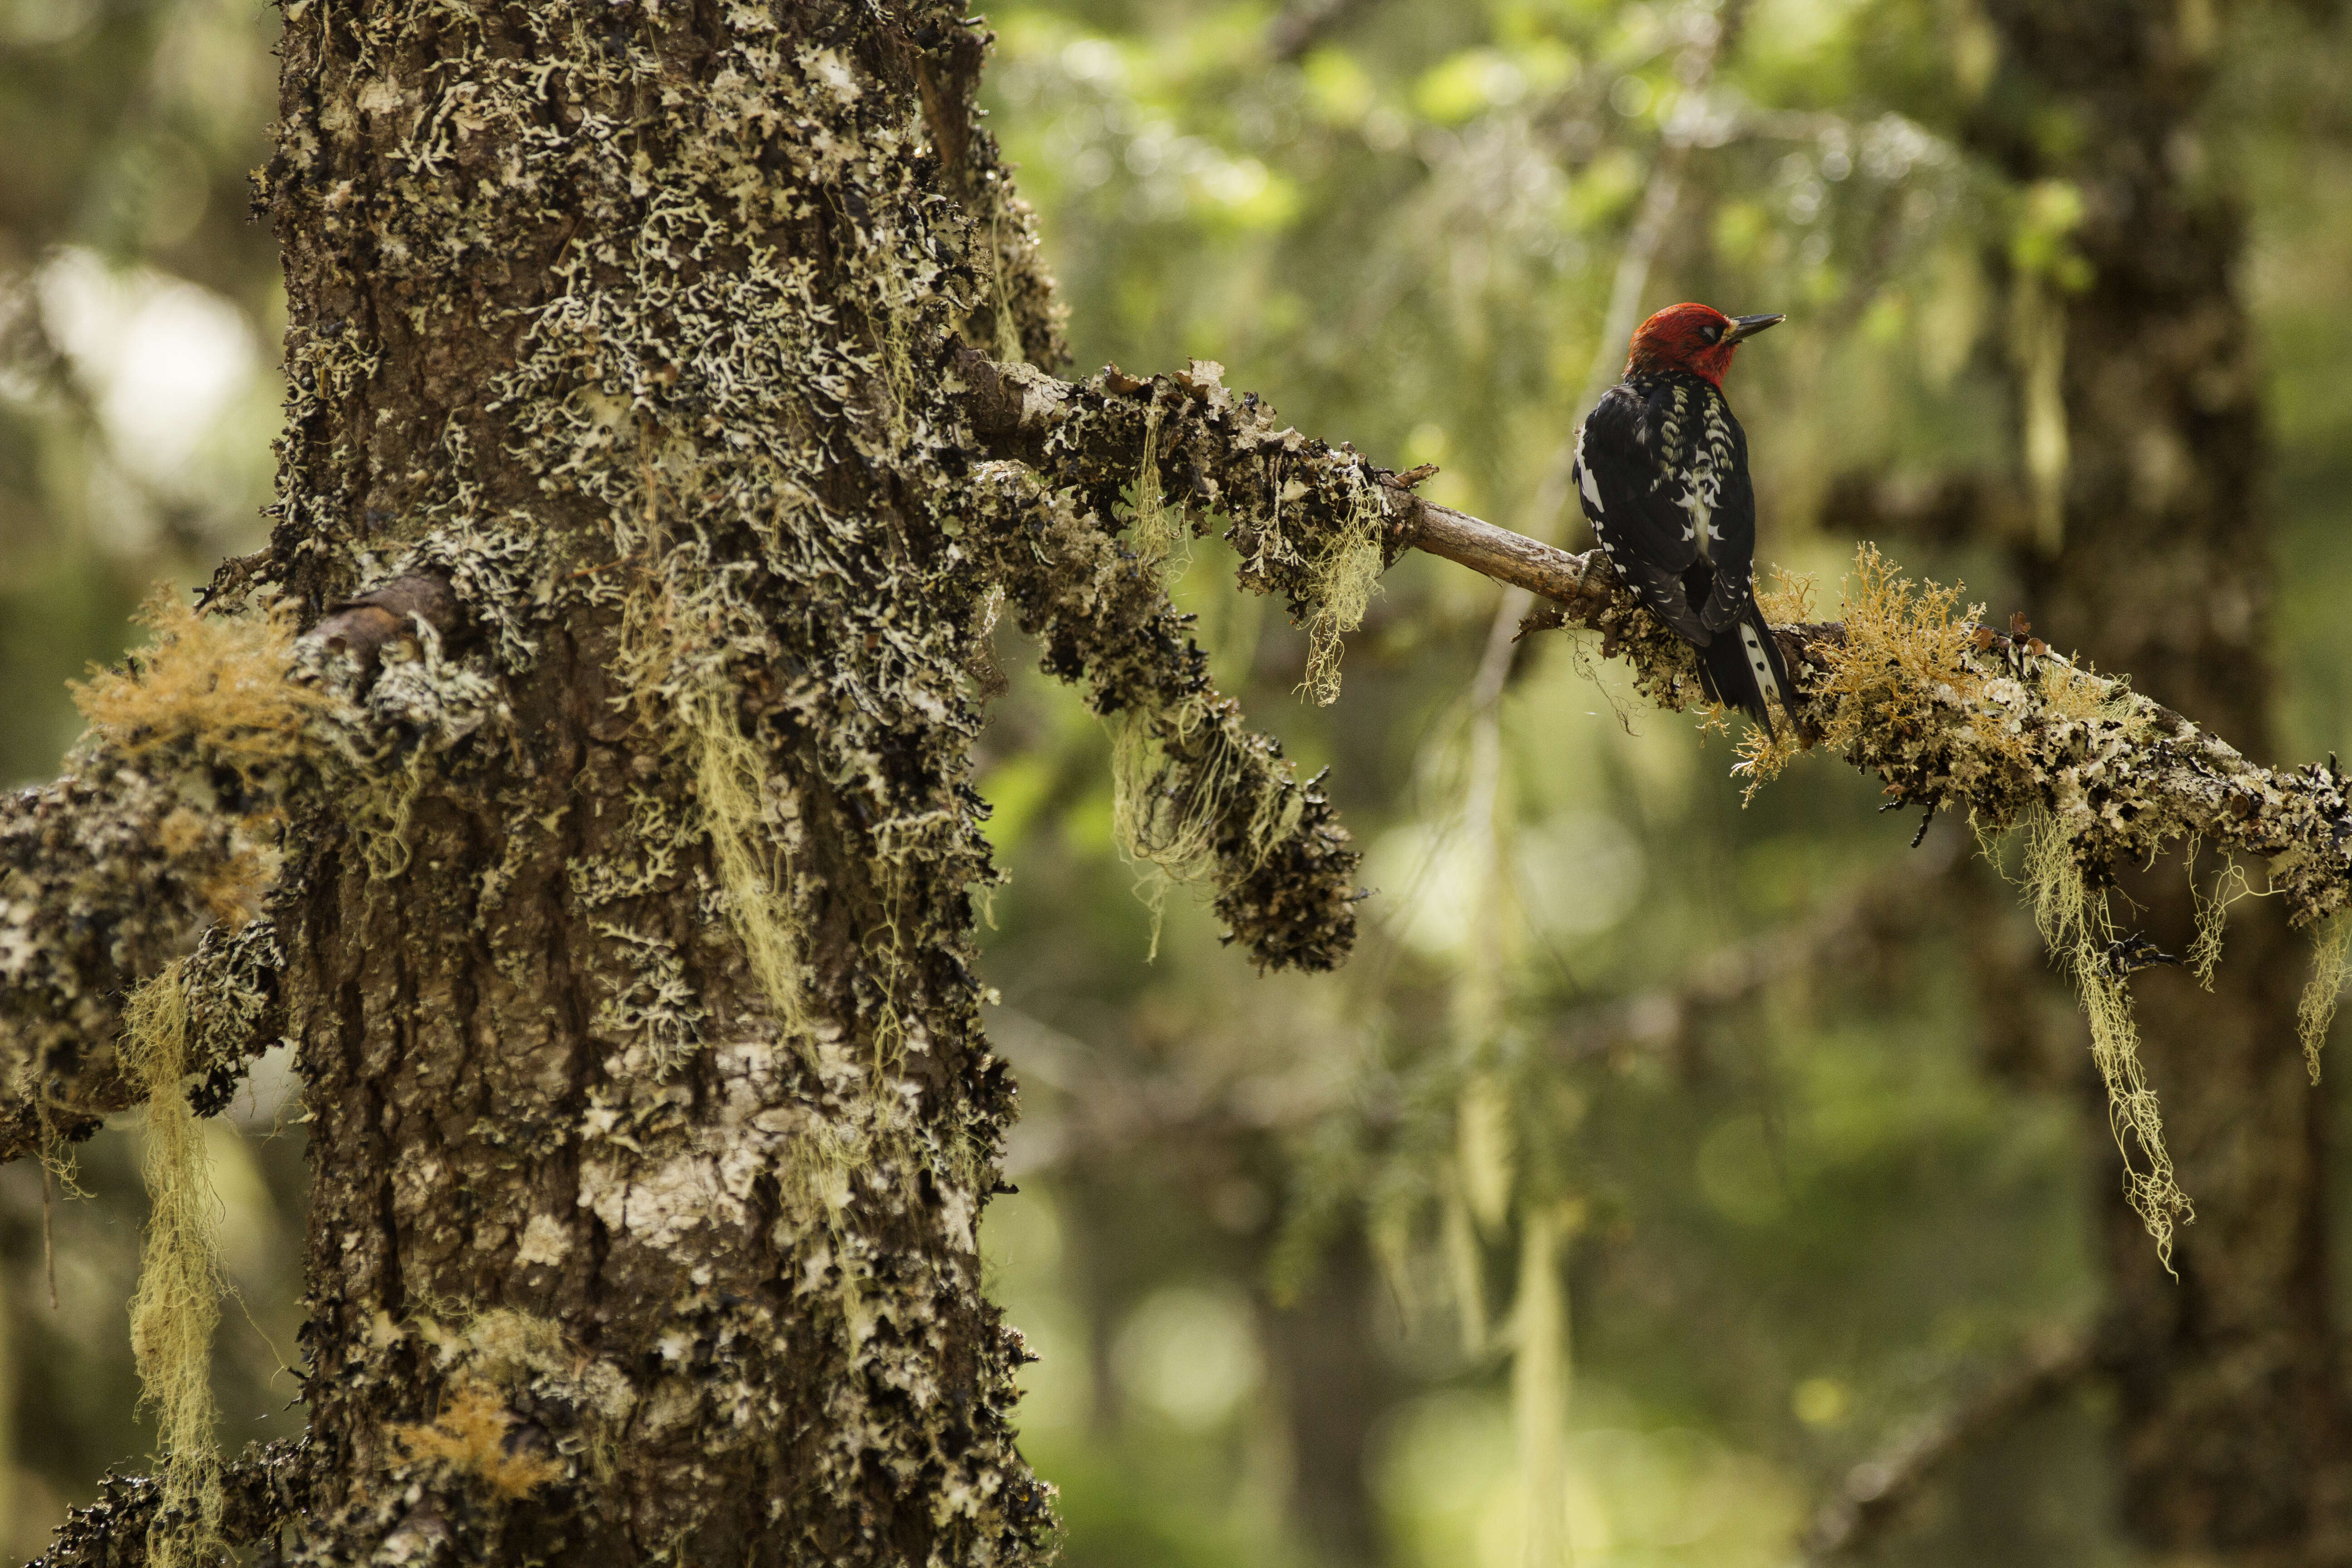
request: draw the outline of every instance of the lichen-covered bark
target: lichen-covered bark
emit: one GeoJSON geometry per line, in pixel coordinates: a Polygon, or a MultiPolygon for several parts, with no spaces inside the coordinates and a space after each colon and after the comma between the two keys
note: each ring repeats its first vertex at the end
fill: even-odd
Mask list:
{"type": "MultiPolygon", "coordinates": [[[[2080,194],[2083,220],[2064,239],[2084,265],[2077,289],[2021,276],[2052,300],[2067,458],[2053,520],[2059,528],[2018,552],[2037,620],[2258,756],[2272,746],[2267,640],[2273,549],[2263,499],[2265,452],[2253,335],[2232,280],[2245,264],[2244,216],[2205,165],[2218,156],[2201,122],[2221,39],[2211,8],[2130,5],[2117,0],[1990,0],[1984,9],[2001,43],[2000,68],[1967,127],[1970,142],[2018,181],[2064,181],[2080,194]]],[[[2294,889],[2287,900],[2246,899],[2230,911],[2226,955],[2207,991],[2181,969],[2154,969],[2135,980],[2147,1068],[2198,1223],[2179,1233],[2173,1279],[2154,1266],[2129,1215],[2108,1196],[2109,1340],[2119,1401],[2122,1521],[2153,1552],[2214,1563],[2324,1564],[2352,1562],[2352,1448],[2327,1281],[2328,1100],[2308,1085],[2294,1016],[2310,950],[2288,927],[2319,907],[2294,889]]],[[[2193,868],[2176,855],[2116,869],[2137,926],[2165,951],[2186,953],[2198,926],[2189,888],[2210,894],[2221,861],[2213,837],[2193,868]]]]}
{"type": "Polygon", "coordinates": [[[82,773],[16,795],[0,814],[0,1058],[6,1062],[6,1093],[0,1097],[0,1158],[14,1158],[89,1136],[105,1113],[133,1104],[138,1093],[112,1051],[126,987],[206,940],[205,954],[221,952],[227,936],[223,915],[250,915],[258,865],[268,851],[244,813],[224,812],[119,757],[98,755],[82,773]]]}

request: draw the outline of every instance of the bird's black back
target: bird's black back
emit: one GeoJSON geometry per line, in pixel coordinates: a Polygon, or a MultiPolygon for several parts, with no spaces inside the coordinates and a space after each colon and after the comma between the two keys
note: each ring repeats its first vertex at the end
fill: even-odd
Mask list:
{"type": "Polygon", "coordinates": [[[1739,620],[1752,601],[1755,505],[1743,431],[1717,386],[1697,375],[1671,372],[1629,379],[1605,393],[1579,432],[1573,478],[1586,515],[1614,566],[1652,611],[1685,639],[1704,648],[1739,620]]]}

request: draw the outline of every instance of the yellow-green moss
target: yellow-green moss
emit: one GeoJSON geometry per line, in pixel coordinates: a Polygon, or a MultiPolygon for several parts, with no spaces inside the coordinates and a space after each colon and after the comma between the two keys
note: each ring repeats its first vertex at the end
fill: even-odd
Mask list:
{"type": "Polygon", "coordinates": [[[792,902],[790,858],[764,827],[759,789],[767,771],[765,754],[743,733],[731,700],[722,693],[706,689],[689,700],[680,717],[696,782],[696,799],[725,899],[730,922],[742,944],[751,971],[785,1035],[807,1049],[810,1025],[804,1000],[803,939],[792,902]]]}

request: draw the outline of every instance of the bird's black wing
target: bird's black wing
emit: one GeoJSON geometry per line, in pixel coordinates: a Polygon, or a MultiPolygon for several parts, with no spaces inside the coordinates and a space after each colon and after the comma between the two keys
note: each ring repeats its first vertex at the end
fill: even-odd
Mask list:
{"type": "MultiPolygon", "coordinates": [[[[1681,421],[1672,418],[1677,383],[1663,380],[1650,388],[1622,382],[1604,395],[1579,430],[1572,479],[1595,537],[1618,572],[1651,611],[1685,639],[1704,647],[1714,634],[1692,604],[1685,576],[1700,556],[1693,520],[1682,502],[1690,445],[1681,421]]],[[[1748,530],[1752,550],[1752,497],[1748,530]]]]}
{"type": "Polygon", "coordinates": [[[1756,538],[1756,508],[1744,432],[1719,392],[1710,386],[1703,391],[1704,406],[1696,410],[1697,427],[1693,437],[1706,450],[1706,461],[1693,467],[1706,478],[1693,482],[1697,504],[1689,510],[1700,513],[1710,534],[1708,554],[1716,569],[1711,591],[1698,608],[1699,619],[1711,634],[1737,625],[1753,597],[1753,563],[1756,538]]]}

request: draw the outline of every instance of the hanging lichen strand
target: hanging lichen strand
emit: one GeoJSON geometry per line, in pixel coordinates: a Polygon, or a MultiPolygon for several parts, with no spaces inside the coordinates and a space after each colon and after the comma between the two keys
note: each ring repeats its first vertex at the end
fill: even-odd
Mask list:
{"type": "Polygon", "coordinates": [[[2114,923],[2105,889],[2090,889],[2062,828],[2049,813],[2036,813],[2025,823],[2024,889],[2040,932],[2055,965],[2074,982],[2088,1022],[2094,1062],[2108,1098],[2110,1129],[2123,1163],[2125,1197],[2156,1242],[2159,1259],[2170,1268],[2174,1226],[2193,1220],[2193,1205],[2179,1185],[2164,1136],[2158,1100],[2145,1079],[2128,985],[2127,944],[2114,923]]]}
{"type": "Polygon", "coordinates": [[[190,994],[184,960],[150,980],[126,1005],[123,1057],[148,1098],[142,1169],[151,1205],[131,1316],[135,1364],[157,1425],[162,1482],[159,1511],[145,1538],[148,1559],[157,1568],[184,1568],[212,1560],[221,1545],[220,1456],[213,1435],[217,1417],[210,1380],[210,1354],[223,1286],[215,1194],[204,1150],[204,1132],[191,1109],[184,1080],[191,1063],[190,994]]]}

